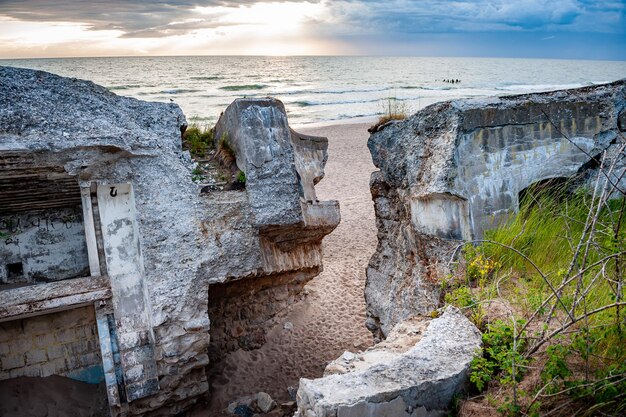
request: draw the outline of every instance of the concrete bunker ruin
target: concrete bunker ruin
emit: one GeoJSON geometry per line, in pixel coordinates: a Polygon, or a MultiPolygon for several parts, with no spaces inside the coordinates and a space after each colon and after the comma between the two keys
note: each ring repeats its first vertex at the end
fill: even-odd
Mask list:
{"type": "Polygon", "coordinates": [[[624,135],[623,119],[626,112],[626,80],[609,84],[570,90],[514,96],[459,100],[431,105],[404,121],[390,123],[377,129],[370,137],[368,144],[374,163],[380,170],[372,174],[370,185],[376,213],[379,243],[367,269],[366,299],[369,318],[367,326],[380,336],[387,334],[395,324],[407,318],[436,308],[439,302],[439,280],[450,272],[447,266],[451,251],[462,240],[481,239],[486,231],[503,223],[519,210],[520,197],[533,185],[552,183],[562,178],[593,189],[601,159],[608,166],[614,164],[609,180],[626,191],[626,158],[619,151],[624,135]]]}
{"type": "MultiPolygon", "coordinates": [[[[279,310],[295,300],[304,284],[322,269],[321,240],[339,224],[338,202],[318,202],[314,186],[323,177],[327,140],[299,134],[289,128],[283,104],[273,99],[237,99],[221,116],[213,137],[229,136],[238,167],[247,177],[245,190],[217,190],[191,182],[193,162],[181,146],[181,134],[187,123],[176,104],[149,103],[118,96],[90,82],[59,77],[44,72],[0,67],[0,116],[0,271],[0,381],[25,376],[61,375],[90,382],[104,381],[112,416],[173,415],[186,411],[209,391],[208,365],[233,349],[253,349],[264,343],[265,330],[279,310]],[[71,262],[62,257],[68,247],[73,253],[71,262]]],[[[604,150],[611,159],[617,134],[624,131],[624,81],[607,86],[518,97],[436,104],[405,121],[388,125],[370,138],[370,150],[380,171],[372,174],[371,189],[376,211],[379,245],[369,265],[366,295],[370,317],[369,327],[387,334],[404,319],[430,310],[438,303],[437,281],[444,253],[459,240],[480,237],[483,231],[516,210],[520,191],[539,180],[593,171],[588,157],[604,150]]],[[[299,412],[329,415],[386,411],[414,416],[428,408],[439,410],[445,404],[428,404],[413,395],[415,387],[416,352],[436,353],[436,363],[455,366],[441,371],[457,382],[463,378],[480,337],[458,311],[442,316],[408,361],[394,359],[392,368],[376,363],[370,371],[301,384],[299,412]],[[467,342],[464,365],[457,362],[455,337],[467,342]],[[337,387],[358,386],[361,391],[356,406],[354,393],[337,387]],[[393,398],[384,397],[391,383],[395,385],[393,398]],[[360,384],[356,375],[378,384],[360,384]],[[446,329],[451,336],[442,338],[438,329],[446,329]],[[397,380],[399,371],[408,373],[404,381],[397,380]]],[[[615,180],[623,180],[624,162],[620,159],[615,180]]]]}
{"type": "MultiPolygon", "coordinates": [[[[116,95],[93,83],[30,70],[0,67],[0,130],[0,380],[58,375],[94,383],[104,381],[111,415],[176,415],[186,410],[208,393],[209,385],[205,369],[209,362],[211,315],[224,312],[226,317],[215,320],[215,329],[232,314],[239,315],[238,307],[227,302],[232,290],[216,290],[212,300],[210,286],[255,294],[279,294],[286,288],[294,294],[322,269],[321,239],[339,224],[338,202],[320,202],[311,194],[315,183],[321,179],[326,158],[326,139],[300,136],[289,128],[284,108],[278,100],[240,100],[225,112],[225,118],[236,108],[246,109],[219,128],[229,134],[237,156],[237,163],[248,179],[245,190],[200,192],[205,187],[191,182],[192,161],[181,145],[181,133],[188,123],[176,104],[149,103],[116,95]],[[239,134],[237,122],[255,133],[251,136],[239,134]]],[[[212,346],[225,350],[234,339],[216,336],[212,346]]],[[[263,331],[263,323],[248,323],[252,331],[263,331]]],[[[264,316],[270,320],[275,311],[267,310],[264,316]]]]}
{"type": "Polygon", "coordinates": [[[439,294],[441,284],[452,271],[450,258],[464,241],[482,239],[485,231],[497,226],[518,212],[521,199],[530,188],[545,186],[567,179],[569,187],[580,186],[589,189],[611,183],[622,197],[626,189],[625,118],[626,114],[626,79],[611,84],[558,92],[437,103],[422,110],[406,120],[374,126],[368,144],[374,163],[380,170],[371,174],[370,188],[375,206],[378,246],[367,268],[366,297],[368,317],[367,327],[382,341],[364,352],[346,352],[328,366],[322,379],[300,379],[297,417],[374,416],[414,417],[447,415],[452,396],[464,389],[463,384],[469,381],[470,364],[481,342],[481,332],[459,311],[449,305],[441,312],[439,294]],[[601,161],[611,168],[600,174],[598,170],[601,161]],[[417,342],[409,334],[422,336],[417,342]]]}

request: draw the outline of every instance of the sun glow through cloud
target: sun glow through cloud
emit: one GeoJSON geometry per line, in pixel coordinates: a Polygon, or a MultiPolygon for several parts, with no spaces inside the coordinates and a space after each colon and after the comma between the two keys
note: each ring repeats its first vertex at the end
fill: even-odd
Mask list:
{"type": "Polygon", "coordinates": [[[385,55],[570,57],[626,59],[626,3],[611,1],[590,2],[582,0],[520,0],[515,3],[505,0],[460,0],[452,2],[445,0],[390,0],[383,2],[364,0],[253,1],[235,0],[113,0],[94,2],[78,0],[0,0],[0,57],[108,56],[117,55],[315,55],[340,54],[385,55]]]}
{"type": "Polygon", "coordinates": [[[136,55],[159,54],[175,55],[204,54],[234,55],[241,54],[264,55],[299,55],[328,53],[333,48],[309,36],[306,30],[307,23],[323,18],[326,10],[322,3],[297,2],[256,3],[235,7],[196,7],[190,10],[189,17],[173,21],[154,29],[131,32],[98,29],[87,23],[66,22],[26,21],[0,16],[0,49],[4,55],[18,57],[35,55],[74,56],[82,49],[82,55],[92,56],[105,55],[136,55]]]}
{"type": "Polygon", "coordinates": [[[199,7],[194,10],[202,15],[219,16],[217,22],[224,25],[218,30],[223,42],[236,41],[242,54],[263,55],[296,55],[318,53],[325,53],[319,42],[315,42],[313,38],[306,39],[306,24],[322,18],[326,11],[322,3],[296,2],[286,2],[282,3],[257,3],[249,6],[229,7],[199,7]]]}

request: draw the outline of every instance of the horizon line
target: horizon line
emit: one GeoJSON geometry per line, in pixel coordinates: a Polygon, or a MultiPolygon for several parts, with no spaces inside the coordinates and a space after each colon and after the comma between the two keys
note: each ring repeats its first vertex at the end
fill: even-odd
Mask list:
{"type": "Polygon", "coordinates": [[[605,59],[583,58],[547,57],[525,57],[503,56],[487,56],[469,55],[465,56],[445,55],[382,55],[375,54],[371,55],[353,54],[303,54],[281,55],[249,54],[195,54],[187,55],[184,54],[180,55],[107,55],[85,56],[57,56],[35,57],[0,57],[0,61],[62,59],[108,59],[131,58],[189,58],[204,57],[227,58],[246,58],[250,57],[257,58],[326,58],[341,57],[364,58],[418,58],[435,59],[439,58],[448,59],[500,59],[523,60],[544,60],[567,61],[586,61],[609,62],[622,62],[626,63],[626,59],[605,59]]]}

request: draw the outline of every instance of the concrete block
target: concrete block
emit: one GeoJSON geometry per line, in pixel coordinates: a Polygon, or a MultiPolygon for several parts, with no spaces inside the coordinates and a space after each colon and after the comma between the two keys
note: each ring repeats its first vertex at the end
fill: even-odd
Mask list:
{"type": "Polygon", "coordinates": [[[144,369],[143,365],[139,364],[126,369],[124,374],[125,380],[127,384],[131,384],[145,380],[144,369]]]}
{"type": "Polygon", "coordinates": [[[129,401],[132,401],[155,393],[159,391],[158,379],[154,378],[149,380],[140,382],[133,384],[128,384],[126,387],[127,397],[129,401]]]}
{"type": "Polygon", "coordinates": [[[54,345],[55,341],[54,335],[50,333],[44,333],[46,334],[41,334],[36,336],[34,339],[34,346],[38,348],[46,348],[49,346],[54,345]]]}
{"type": "Polygon", "coordinates": [[[58,332],[55,333],[56,340],[60,343],[66,344],[69,343],[76,341],[78,338],[76,334],[76,330],[73,328],[69,328],[71,329],[63,329],[58,332]]]}
{"type": "Polygon", "coordinates": [[[25,364],[24,355],[18,354],[20,355],[14,355],[2,358],[2,364],[3,370],[10,370],[23,367],[25,364]]]}
{"type": "Polygon", "coordinates": [[[53,321],[51,316],[38,316],[40,317],[35,317],[24,320],[24,333],[29,334],[42,334],[47,333],[54,330],[53,321]]]}
{"type": "Polygon", "coordinates": [[[25,357],[27,365],[39,364],[37,363],[45,362],[48,360],[46,352],[46,350],[42,349],[35,349],[37,350],[32,350],[26,353],[25,357]]]}
{"type": "MultiPolygon", "coordinates": [[[[73,370],[78,368],[81,367],[80,359],[77,357],[73,355],[66,355],[64,359],[65,363],[65,366],[67,370],[73,370]]],[[[67,350],[65,351],[69,353],[67,350]]]]}
{"type": "Polygon", "coordinates": [[[18,333],[16,328],[12,321],[7,323],[0,323],[0,343],[3,343],[16,338],[17,336],[18,338],[18,333]]]}
{"type": "Polygon", "coordinates": [[[64,361],[54,360],[56,361],[51,361],[41,364],[41,376],[46,377],[52,375],[62,374],[65,370],[65,365],[64,361]]]}
{"type": "Polygon", "coordinates": [[[66,345],[69,351],[70,352],[75,355],[82,355],[90,350],[88,342],[85,340],[79,340],[67,345],[66,345]]]}
{"type": "Polygon", "coordinates": [[[84,338],[90,340],[95,338],[97,334],[96,327],[95,325],[89,324],[87,325],[82,325],[75,328],[76,336],[80,338],[84,338]]]}
{"type": "Polygon", "coordinates": [[[133,366],[131,365],[141,364],[145,362],[154,361],[154,347],[151,345],[144,345],[132,349],[122,353],[122,361],[125,366],[133,366]]]}
{"type": "Polygon", "coordinates": [[[32,349],[33,347],[33,341],[30,339],[24,337],[20,337],[15,339],[8,342],[10,351],[14,353],[14,354],[23,353],[32,349]]]}
{"type": "Polygon", "coordinates": [[[80,362],[82,366],[100,365],[101,363],[101,359],[99,354],[95,353],[87,353],[89,354],[85,354],[80,357],[80,362]]]}
{"type": "Polygon", "coordinates": [[[131,349],[142,344],[141,341],[141,332],[119,332],[118,335],[118,339],[120,350],[124,350],[131,349]]]}
{"type": "Polygon", "coordinates": [[[405,352],[396,354],[392,351],[381,352],[387,355],[378,355],[378,361],[374,361],[366,368],[341,374],[333,374],[315,380],[301,379],[297,395],[298,409],[297,416],[302,417],[311,412],[317,417],[415,417],[419,415],[433,417],[449,407],[455,394],[463,392],[469,379],[469,369],[472,360],[481,346],[481,335],[477,328],[456,308],[448,307],[442,316],[430,322],[422,337],[415,345],[405,352]],[[427,414],[413,412],[423,407],[428,410],[427,414]]]}
{"type": "Polygon", "coordinates": [[[62,345],[53,345],[48,347],[47,349],[47,353],[49,360],[52,360],[62,358],[65,356],[65,350],[62,345]]]}
{"type": "Polygon", "coordinates": [[[62,312],[53,316],[52,319],[51,325],[56,328],[67,328],[74,327],[81,322],[83,317],[85,317],[87,308],[81,308],[79,309],[74,309],[62,312]]]}
{"type": "Polygon", "coordinates": [[[11,370],[10,373],[11,378],[15,378],[24,376],[27,377],[37,377],[41,376],[41,367],[37,365],[22,367],[11,370]]]}

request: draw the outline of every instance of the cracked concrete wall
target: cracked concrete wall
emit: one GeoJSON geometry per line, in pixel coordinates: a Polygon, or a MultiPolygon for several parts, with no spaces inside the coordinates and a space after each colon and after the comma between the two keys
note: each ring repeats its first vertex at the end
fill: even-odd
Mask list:
{"type": "Polygon", "coordinates": [[[449,272],[446,265],[452,248],[461,240],[480,239],[485,231],[502,223],[518,210],[518,194],[531,184],[551,178],[576,177],[583,183],[591,183],[597,173],[591,160],[606,151],[610,161],[617,161],[612,177],[625,190],[626,157],[617,154],[619,143],[624,140],[623,120],[626,106],[626,80],[609,84],[564,91],[495,98],[460,100],[435,104],[422,110],[406,120],[377,127],[367,142],[375,164],[381,170],[372,174],[371,185],[378,231],[378,247],[367,268],[366,296],[369,328],[380,336],[384,336],[394,324],[418,313],[426,313],[437,306],[439,299],[439,279],[449,272]]]}
{"type": "Polygon", "coordinates": [[[600,116],[611,112],[602,103],[589,101],[584,97],[558,103],[530,102],[522,104],[518,108],[501,110],[497,116],[500,120],[489,119],[490,109],[468,109],[463,114],[453,161],[457,171],[452,188],[467,199],[471,208],[470,216],[472,235],[480,238],[484,230],[497,225],[517,209],[519,192],[536,182],[551,178],[570,177],[576,174],[580,168],[601,150],[608,148],[615,137],[615,121],[600,116]]]}
{"type": "MultiPolygon", "coordinates": [[[[305,284],[322,270],[322,238],[336,227],[340,221],[338,201],[317,201],[314,187],[324,176],[328,142],[326,138],[302,135],[289,128],[285,109],[281,101],[271,98],[257,99],[236,99],[222,114],[215,127],[215,139],[227,138],[236,155],[236,166],[246,174],[246,203],[238,208],[238,214],[230,214],[212,219],[213,224],[231,224],[228,228],[254,245],[250,254],[243,254],[241,248],[237,249],[239,269],[244,265],[254,269],[255,278],[240,280],[245,275],[221,277],[214,274],[209,291],[209,310],[213,328],[210,350],[212,359],[217,359],[236,349],[255,349],[265,344],[265,334],[271,327],[277,314],[297,300],[305,284]]],[[[233,235],[215,237],[223,249],[227,236],[231,243],[233,235]]],[[[205,202],[214,204],[219,197],[208,196],[205,202]]],[[[236,198],[237,192],[221,193],[236,198]]],[[[234,261],[220,256],[222,262],[234,261]]]]}
{"type": "Polygon", "coordinates": [[[23,284],[53,281],[90,275],[82,216],[80,208],[38,210],[31,212],[0,215],[0,229],[7,237],[0,239],[0,284],[23,284]],[[11,273],[9,265],[22,263],[22,274],[11,273]]]}

